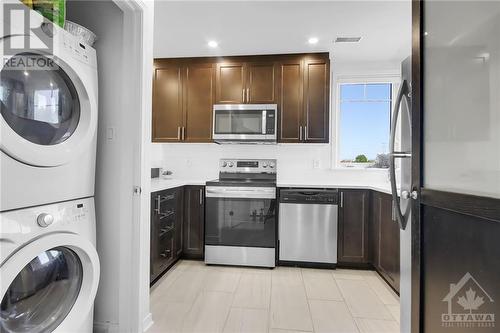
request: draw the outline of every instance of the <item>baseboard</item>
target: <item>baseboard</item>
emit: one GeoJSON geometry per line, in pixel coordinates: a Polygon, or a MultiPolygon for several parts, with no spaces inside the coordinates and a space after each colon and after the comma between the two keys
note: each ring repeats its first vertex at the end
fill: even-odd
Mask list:
{"type": "Polygon", "coordinates": [[[144,332],[145,332],[150,328],[153,326],[154,323],[151,312],[143,319],[143,325],[142,323],[143,331],[144,332]]]}
{"type": "Polygon", "coordinates": [[[94,322],[93,325],[93,333],[119,333],[119,327],[117,323],[103,322],[94,322]]]}
{"type": "Polygon", "coordinates": [[[336,263],[325,263],[311,262],[291,261],[285,261],[279,260],[278,262],[278,266],[286,266],[297,267],[310,268],[331,269],[335,269],[337,265],[336,263]]]}

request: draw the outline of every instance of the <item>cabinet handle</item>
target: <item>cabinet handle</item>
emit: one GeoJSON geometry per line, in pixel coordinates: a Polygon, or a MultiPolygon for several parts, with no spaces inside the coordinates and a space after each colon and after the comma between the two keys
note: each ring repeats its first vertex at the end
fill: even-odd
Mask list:
{"type": "Polygon", "coordinates": [[[302,141],[302,126],[300,126],[299,129],[299,141],[302,141]]]}
{"type": "Polygon", "coordinates": [[[184,142],[185,138],[185,127],[182,127],[182,139],[184,142]]]}
{"type": "Polygon", "coordinates": [[[181,140],[181,128],[182,127],[178,126],[178,130],[177,137],[178,140],[181,140]]]}
{"type": "Polygon", "coordinates": [[[340,207],[343,208],[343,203],[344,199],[343,201],[344,197],[344,192],[339,193],[341,194],[340,207]]]}
{"type": "Polygon", "coordinates": [[[246,89],[247,95],[246,99],[248,104],[249,100],[249,88],[246,89]]]}
{"type": "Polygon", "coordinates": [[[155,210],[157,214],[160,214],[161,197],[160,195],[159,195],[158,194],[156,201],[157,199],[157,208],[155,210]]]}
{"type": "Polygon", "coordinates": [[[199,198],[200,206],[203,205],[203,190],[201,187],[199,190],[199,198]]]}
{"type": "Polygon", "coordinates": [[[304,141],[307,141],[308,137],[307,129],[307,125],[305,126],[304,127],[304,141]]]}
{"type": "Polygon", "coordinates": [[[245,102],[245,89],[242,89],[242,98],[244,104],[245,102]]]}

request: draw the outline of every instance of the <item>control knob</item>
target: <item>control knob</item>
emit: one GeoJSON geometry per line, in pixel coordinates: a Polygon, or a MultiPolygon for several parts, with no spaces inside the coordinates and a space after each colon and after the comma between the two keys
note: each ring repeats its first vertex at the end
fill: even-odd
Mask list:
{"type": "Polygon", "coordinates": [[[234,163],[232,162],[228,162],[228,166],[231,167],[235,166],[234,165],[234,163]]]}
{"type": "Polygon", "coordinates": [[[54,220],[53,216],[50,214],[44,213],[42,213],[38,215],[37,220],[38,225],[42,227],[46,227],[52,224],[54,220]]]}
{"type": "Polygon", "coordinates": [[[225,161],[223,162],[222,163],[222,167],[226,167],[227,166],[227,162],[225,161]]]}

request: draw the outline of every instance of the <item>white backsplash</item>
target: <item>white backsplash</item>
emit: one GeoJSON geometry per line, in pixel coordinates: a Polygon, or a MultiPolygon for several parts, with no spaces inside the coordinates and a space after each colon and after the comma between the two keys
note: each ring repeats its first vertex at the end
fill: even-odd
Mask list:
{"type": "Polygon", "coordinates": [[[271,158],[277,160],[278,182],[291,184],[309,182],[313,184],[341,184],[376,185],[386,184],[388,179],[386,170],[374,170],[332,169],[332,152],[330,144],[289,144],[267,145],[227,145],[205,144],[167,143],[153,143],[151,152],[152,160],[152,167],[162,167],[173,171],[174,179],[195,180],[209,180],[218,178],[218,167],[220,158],[271,158]]]}

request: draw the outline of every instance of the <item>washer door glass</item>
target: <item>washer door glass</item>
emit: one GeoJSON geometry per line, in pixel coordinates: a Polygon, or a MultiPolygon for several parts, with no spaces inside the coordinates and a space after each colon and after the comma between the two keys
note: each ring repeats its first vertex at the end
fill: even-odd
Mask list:
{"type": "Polygon", "coordinates": [[[40,254],[29,263],[16,277],[3,297],[0,308],[1,323],[0,324],[0,332],[50,332],[57,328],[71,310],[78,297],[82,283],[82,264],[77,254],[69,248],[63,247],[56,247],[40,254]]]}
{"type": "MultiPolygon", "coordinates": [[[[1,82],[0,89],[1,113],[6,122],[17,134],[33,143],[43,145],[53,145],[63,142],[73,134],[77,127],[80,115],[80,104],[77,92],[68,75],[58,65],[51,69],[43,69],[37,68],[29,69],[24,65],[25,69],[9,67],[4,67],[0,73],[1,82]]],[[[45,61],[53,61],[41,55],[29,53],[24,53],[13,56],[9,63],[28,64],[35,59],[45,59],[45,61]]]]}

